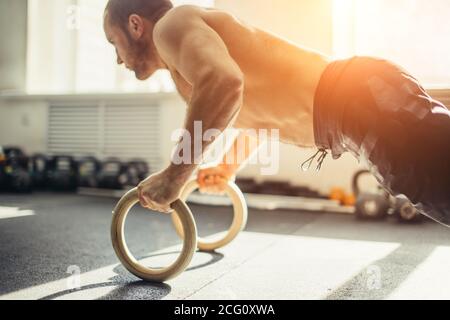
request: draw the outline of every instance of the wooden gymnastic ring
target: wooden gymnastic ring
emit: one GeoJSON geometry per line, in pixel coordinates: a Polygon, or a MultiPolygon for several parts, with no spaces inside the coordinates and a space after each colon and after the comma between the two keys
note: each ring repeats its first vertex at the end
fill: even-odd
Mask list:
{"type": "Polygon", "coordinates": [[[126,193],[118,203],[113,212],[113,216],[111,228],[111,237],[113,246],[117,256],[121,262],[129,272],[142,279],[147,281],[158,282],[164,282],[177,276],[185,270],[191,261],[197,247],[197,231],[195,222],[192,213],[187,205],[183,201],[179,200],[175,201],[171,206],[179,216],[183,230],[187,236],[185,237],[180,255],[176,261],[171,265],[162,269],[154,269],[143,266],[132,256],[127,246],[124,235],[124,229],[125,221],[130,209],[139,201],[137,187],[126,193]]]}
{"type": "MultiPolygon", "coordinates": [[[[209,242],[202,238],[198,238],[198,248],[202,251],[210,252],[225,246],[235,239],[240,232],[245,228],[247,222],[248,212],[246,201],[239,187],[233,182],[229,180],[225,191],[232,201],[234,209],[234,214],[233,221],[230,228],[224,237],[216,241],[211,241],[209,242]]],[[[191,180],[185,187],[180,197],[181,200],[186,201],[189,195],[194,191],[199,188],[199,186],[196,180],[191,180]]],[[[184,235],[180,220],[176,212],[172,213],[172,220],[176,230],[180,237],[183,239],[184,235]]]]}

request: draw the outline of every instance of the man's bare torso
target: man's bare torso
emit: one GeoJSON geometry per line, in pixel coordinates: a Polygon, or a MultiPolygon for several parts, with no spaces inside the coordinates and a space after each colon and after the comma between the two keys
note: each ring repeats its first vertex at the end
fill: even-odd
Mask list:
{"type": "MultiPolygon", "coordinates": [[[[244,98],[241,111],[233,127],[247,129],[280,129],[280,140],[286,143],[309,147],[314,147],[313,114],[313,105],[315,92],[321,75],[329,62],[328,58],[315,52],[300,47],[269,33],[248,25],[223,11],[212,9],[198,9],[198,13],[202,18],[221,38],[227,47],[230,55],[239,66],[245,77],[244,98]]],[[[168,66],[180,95],[189,102],[193,87],[173,68],[168,66]]]]}

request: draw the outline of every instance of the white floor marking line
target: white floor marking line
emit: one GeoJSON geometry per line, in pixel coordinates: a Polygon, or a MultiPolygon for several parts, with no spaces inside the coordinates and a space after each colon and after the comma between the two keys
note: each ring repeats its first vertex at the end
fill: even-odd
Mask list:
{"type": "Polygon", "coordinates": [[[450,269],[450,247],[446,246],[438,246],[433,251],[427,258],[427,259],[417,266],[414,270],[408,277],[387,299],[400,300],[406,299],[417,300],[450,300],[450,278],[447,273],[450,269]]]}
{"type": "Polygon", "coordinates": [[[0,205],[0,219],[7,219],[19,217],[30,216],[35,215],[34,211],[32,210],[21,210],[20,211],[18,207],[1,207],[0,205]]]}

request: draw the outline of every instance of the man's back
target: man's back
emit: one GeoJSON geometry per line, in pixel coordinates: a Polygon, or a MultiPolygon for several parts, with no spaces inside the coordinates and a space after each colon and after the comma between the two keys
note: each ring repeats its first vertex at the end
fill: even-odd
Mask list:
{"type": "MultiPolygon", "coordinates": [[[[306,146],[314,146],[312,118],[314,94],[322,73],[329,61],[326,57],[310,50],[302,48],[272,34],[244,23],[233,16],[223,11],[215,9],[205,9],[193,6],[183,6],[173,9],[167,16],[176,11],[183,15],[198,15],[220,37],[227,48],[230,55],[238,65],[245,77],[245,83],[243,107],[235,125],[239,128],[268,129],[275,128],[280,129],[280,139],[286,142],[306,146]],[[299,132],[299,128],[305,128],[304,132],[299,132]],[[310,127],[304,124],[311,123],[310,127]]],[[[185,99],[189,101],[190,86],[176,70],[171,71],[180,93],[185,99]]],[[[208,46],[208,42],[203,45],[208,46]]]]}

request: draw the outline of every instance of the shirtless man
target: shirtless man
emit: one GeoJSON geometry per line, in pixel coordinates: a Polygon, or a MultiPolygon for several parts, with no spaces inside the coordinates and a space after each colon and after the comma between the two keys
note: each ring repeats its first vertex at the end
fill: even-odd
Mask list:
{"type": "MultiPolygon", "coordinates": [[[[185,128],[205,151],[211,142],[194,136],[194,121],[202,121],[203,131],[210,129],[224,130],[230,127],[245,129],[278,129],[281,142],[304,147],[318,147],[319,167],[330,151],[335,160],[348,151],[365,163],[382,185],[393,195],[406,195],[422,213],[446,225],[450,225],[450,112],[444,105],[430,97],[415,79],[404,70],[388,61],[366,57],[359,57],[333,62],[325,55],[297,46],[274,35],[246,24],[226,12],[192,6],[173,7],[169,0],[110,0],[105,10],[104,25],[106,37],[116,48],[118,64],[123,64],[135,73],[139,80],[146,80],[158,69],[169,69],[180,94],[188,104],[185,128]]],[[[177,199],[183,187],[197,168],[196,159],[192,159],[191,163],[171,164],[164,170],[149,177],[138,186],[140,202],[143,207],[162,212],[171,212],[170,204],[177,199]]],[[[224,164],[198,172],[198,180],[204,190],[221,191],[225,181],[235,175],[242,163],[224,164]]],[[[244,132],[237,138],[246,141],[246,155],[252,154],[255,145],[244,132]]],[[[236,152],[237,142],[229,152],[236,152]]]]}

